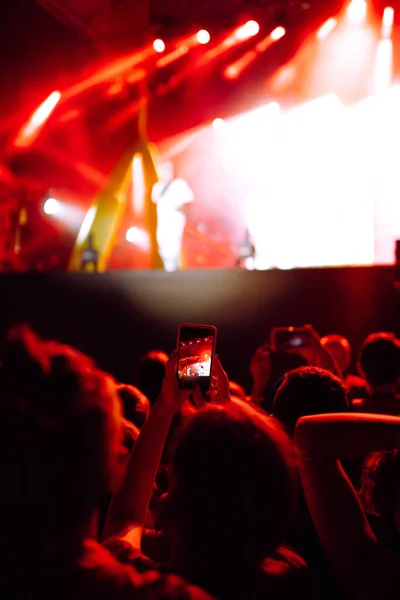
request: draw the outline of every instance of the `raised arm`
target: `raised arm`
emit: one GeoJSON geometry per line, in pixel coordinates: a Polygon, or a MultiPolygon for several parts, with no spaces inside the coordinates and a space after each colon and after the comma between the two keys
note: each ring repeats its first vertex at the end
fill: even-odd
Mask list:
{"type": "Polygon", "coordinates": [[[307,361],[310,366],[314,366],[322,368],[330,372],[341,379],[343,379],[343,375],[333,356],[330,353],[321,343],[321,339],[319,335],[311,325],[304,326],[308,330],[310,337],[311,343],[295,350],[300,353],[307,361]]]}
{"type": "Polygon", "coordinates": [[[271,371],[271,353],[268,345],[264,345],[256,351],[251,360],[250,369],[253,381],[251,395],[251,401],[255,404],[260,404],[263,402],[265,393],[270,379],[271,371]]]}
{"type": "Polygon", "coordinates": [[[123,537],[135,547],[139,549],[153,487],[164,446],[173,417],[179,411],[182,395],[178,387],[176,379],[176,357],[174,354],[167,364],[165,377],[161,394],[142,429],[134,448],[128,460],[124,478],[120,487],[115,493],[112,499],[103,534],[104,539],[114,536],[123,537]]]}
{"type": "Polygon", "coordinates": [[[345,585],[355,578],[362,576],[363,564],[369,550],[377,543],[360,503],[356,492],[341,467],[340,459],[355,457],[377,450],[387,450],[396,448],[400,439],[400,418],[364,415],[336,414],[301,418],[297,426],[294,439],[299,454],[299,468],[305,496],[313,521],[330,560],[339,578],[345,585]]]}
{"type": "Polygon", "coordinates": [[[392,450],[397,447],[400,440],[400,418],[381,415],[357,414],[343,413],[345,414],[319,415],[301,418],[296,428],[295,440],[302,452],[311,457],[342,459],[355,457],[379,450],[392,450]]]}

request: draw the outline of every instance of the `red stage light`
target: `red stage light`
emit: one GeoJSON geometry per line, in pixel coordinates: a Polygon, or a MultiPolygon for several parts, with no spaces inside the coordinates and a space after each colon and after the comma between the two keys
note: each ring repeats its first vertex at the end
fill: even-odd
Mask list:
{"type": "Polygon", "coordinates": [[[384,9],[383,18],[383,25],[390,27],[393,25],[394,17],[394,9],[391,7],[387,7],[384,9]]]}
{"type": "Polygon", "coordinates": [[[206,44],[210,41],[211,37],[209,32],[206,30],[203,29],[199,31],[198,32],[196,35],[197,40],[199,44],[206,44]]]}
{"type": "Polygon", "coordinates": [[[237,29],[234,35],[236,40],[245,40],[252,37],[256,36],[260,31],[260,27],[258,23],[254,20],[250,20],[242,26],[237,29]]]}
{"type": "Polygon", "coordinates": [[[234,64],[227,67],[224,72],[224,77],[228,79],[234,79],[238,77],[239,73],[238,69],[236,66],[236,64],[234,64]]]}
{"type": "Polygon", "coordinates": [[[153,46],[154,50],[158,53],[162,53],[165,51],[166,47],[164,41],[161,39],[156,39],[155,41],[154,39],[153,46]]]}
{"type": "Polygon", "coordinates": [[[59,214],[60,212],[61,207],[60,203],[57,199],[50,197],[52,198],[48,198],[44,204],[43,209],[45,213],[45,214],[53,216],[59,214]]]}
{"type": "Polygon", "coordinates": [[[394,9],[391,7],[386,7],[384,10],[382,21],[382,37],[385,38],[390,38],[392,33],[394,18],[394,9]]]}
{"type": "Polygon", "coordinates": [[[270,36],[271,40],[276,41],[277,41],[283,37],[286,33],[286,31],[284,27],[280,26],[278,26],[271,32],[270,36]]]}
{"type": "Polygon", "coordinates": [[[18,147],[28,147],[34,140],[42,127],[48,119],[59,102],[61,98],[61,93],[58,91],[53,91],[48,97],[35,111],[25,125],[21,128],[15,141],[15,145],[18,147]]]}
{"type": "MultiPolygon", "coordinates": [[[[271,33],[259,42],[257,44],[254,50],[251,50],[246,53],[239,59],[225,68],[223,74],[225,78],[230,80],[238,78],[245,69],[256,60],[258,55],[264,52],[274,43],[281,39],[286,33],[285,27],[279,26],[274,29],[271,33]]],[[[252,31],[248,26],[248,32],[256,31],[255,27],[252,31]]],[[[258,30],[260,29],[257,23],[258,30]]]]}
{"type": "Polygon", "coordinates": [[[360,24],[364,22],[366,18],[367,9],[367,5],[365,0],[352,0],[349,5],[347,9],[347,15],[350,21],[354,24],[360,24]]]}
{"type": "Polygon", "coordinates": [[[320,28],[317,33],[317,37],[321,40],[326,38],[335,28],[337,24],[337,20],[336,19],[332,17],[332,18],[328,19],[320,28]]]}
{"type": "Polygon", "coordinates": [[[212,124],[214,129],[219,130],[223,129],[224,128],[226,124],[224,120],[221,118],[215,118],[212,124]]]}
{"type": "Polygon", "coordinates": [[[182,45],[175,50],[164,56],[159,59],[156,64],[157,67],[160,68],[167,66],[176,60],[183,56],[189,52],[189,47],[186,45],[182,45]]]}
{"type": "Polygon", "coordinates": [[[113,83],[110,87],[106,92],[107,96],[112,97],[118,95],[122,92],[124,88],[124,84],[123,80],[121,80],[113,83]]]}
{"type": "Polygon", "coordinates": [[[225,78],[230,79],[236,79],[257,57],[257,52],[253,51],[249,51],[237,61],[229,66],[225,69],[224,74],[225,78]]]}

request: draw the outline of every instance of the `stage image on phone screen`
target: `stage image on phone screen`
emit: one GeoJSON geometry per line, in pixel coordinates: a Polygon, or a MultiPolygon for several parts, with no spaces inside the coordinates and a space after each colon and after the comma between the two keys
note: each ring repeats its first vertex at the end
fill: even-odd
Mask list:
{"type": "Polygon", "coordinates": [[[180,332],[179,347],[178,378],[185,383],[194,383],[202,378],[209,378],[211,375],[212,355],[214,346],[214,331],[204,328],[195,328],[183,327],[180,332]]]}

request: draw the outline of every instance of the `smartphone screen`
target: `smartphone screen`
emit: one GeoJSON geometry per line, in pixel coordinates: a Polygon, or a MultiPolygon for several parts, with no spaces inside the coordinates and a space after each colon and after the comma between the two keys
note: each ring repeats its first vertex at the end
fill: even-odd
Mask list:
{"type": "Polygon", "coordinates": [[[177,376],[180,387],[186,389],[192,389],[198,384],[204,391],[209,389],[211,378],[211,372],[213,356],[215,351],[216,337],[216,327],[205,325],[196,325],[186,324],[179,327],[178,338],[178,359],[177,376]]]}
{"type": "Polygon", "coordinates": [[[291,327],[287,328],[275,328],[271,333],[270,345],[273,350],[278,351],[286,351],[284,350],[299,348],[309,343],[309,336],[307,331],[303,328],[296,328],[291,327]]]}

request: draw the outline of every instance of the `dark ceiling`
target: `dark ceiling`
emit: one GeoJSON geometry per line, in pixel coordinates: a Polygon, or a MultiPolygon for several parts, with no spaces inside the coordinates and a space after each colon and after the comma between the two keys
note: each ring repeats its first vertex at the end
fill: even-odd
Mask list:
{"type": "Polygon", "coordinates": [[[189,0],[114,0],[37,0],[37,2],[62,21],[67,22],[72,26],[97,42],[120,42],[151,28],[171,34],[176,34],[177,30],[186,28],[197,24],[213,28],[226,26],[237,14],[254,13],[267,10],[278,13],[290,13],[301,8],[306,9],[313,6],[327,4],[325,0],[198,0],[194,2],[189,0]]]}

